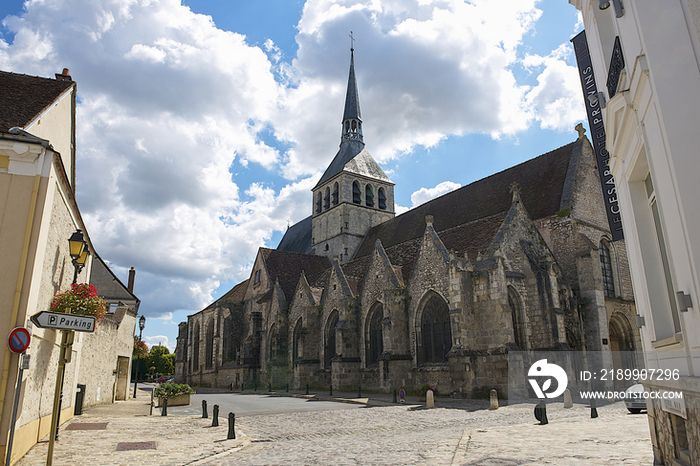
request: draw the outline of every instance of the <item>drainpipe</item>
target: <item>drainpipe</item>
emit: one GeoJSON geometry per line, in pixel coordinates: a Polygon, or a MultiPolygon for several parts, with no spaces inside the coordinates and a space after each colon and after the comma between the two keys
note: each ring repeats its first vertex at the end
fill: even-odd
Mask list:
{"type": "MultiPolygon", "coordinates": [[[[23,288],[23,283],[27,262],[37,202],[41,175],[36,173],[35,178],[30,207],[20,265],[10,323],[14,326],[18,316],[20,300],[23,288]]],[[[10,350],[6,348],[2,374],[2,378],[0,382],[0,424],[1,424],[9,376],[10,360],[12,354],[10,350]]]]}

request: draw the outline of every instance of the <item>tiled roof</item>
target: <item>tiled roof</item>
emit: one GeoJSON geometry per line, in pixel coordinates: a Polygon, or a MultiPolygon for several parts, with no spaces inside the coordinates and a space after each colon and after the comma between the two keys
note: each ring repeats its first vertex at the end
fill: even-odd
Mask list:
{"type": "Polygon", "coordinates": [[[319,256],[307,254],[303,254],[274,250],[265,248],[261,248],[265,261],[271,282],[273,283],[278,279],[287,301],[290,302],[302,271],[304,272],[307,277],[314,276],[330,267],[330,261],[324,256],[319,256]]]}
{"type": "Polygon", "coordinates": [[[421,236],[425,230],[425,217],[431,214],[434,218],[434,229],[439,232],[491,216],[509,209],[512,197],[510,190],[511,183],[516,182],[520,185],[522,202],[532,219],[536,219],[555,214],[560,208],[562,193],[572,152],[575,146],[584,142],[577,141],[572,143],[434,199],[388,221],[376,226],[370,230],[359,247],[355,257],[361,257],[372,253],[376,240],[381,240],[385,249],[421,236]]]}
{"type": "Polygon", "coordinates": [[[477,254],[486,250],[492,241],[499,229],[508,212],[504,211],[488,217],[439,232],[438,235],[447,249],[456,251],[460,255],[466,253],[472,264],[476,263],[477,254]]]}
{"type": "Polygon", "coordinates": [[[24,127],[33,120],[52,104],[55,100],[75,83],[68,80],[60,80],[30,76],[8,72],[0,71],[0,132],[6,132],[13,127],[24,127]]]}

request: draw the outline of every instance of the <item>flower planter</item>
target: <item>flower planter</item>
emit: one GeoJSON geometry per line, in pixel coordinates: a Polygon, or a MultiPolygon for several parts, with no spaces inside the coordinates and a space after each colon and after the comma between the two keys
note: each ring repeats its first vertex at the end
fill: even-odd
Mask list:
{"type": "MultiPolygon", "coordinates": [[[[177,395],[168,399],[168,407],[177,406],[185,406],[190,404],[190,394],[180,394],[182,395],[177,395]]],[[[164,397],[158,397],[158,407],[162,407],[163,403],[164,397]]]]}

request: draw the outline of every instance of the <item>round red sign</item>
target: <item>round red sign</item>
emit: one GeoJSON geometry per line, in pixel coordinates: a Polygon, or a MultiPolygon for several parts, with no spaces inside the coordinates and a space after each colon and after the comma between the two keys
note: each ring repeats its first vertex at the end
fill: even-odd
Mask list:
{"type": "Polygon", "coordinates": [[[31,336],[29,332],[26,328],[21,327],[17,327],[11,331],[8,337],[8,347],[12,352],[20,354],[25,352],[28,348],[31,340],[31,336]]]}

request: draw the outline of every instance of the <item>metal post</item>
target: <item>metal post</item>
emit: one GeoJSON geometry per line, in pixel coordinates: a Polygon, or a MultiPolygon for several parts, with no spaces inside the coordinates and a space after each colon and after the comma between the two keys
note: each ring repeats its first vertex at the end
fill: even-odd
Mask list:
{"type": "Polygon", "coordinates": [[[206,400],[202,400],[202,418],[204,419],[208,418],[207,403],[207,401],[206,400]]]}
{"type": "Polygon", "coordinates": [[[231,412],[230,412],[228,416],[228,432],[227,439],[236,439],[235,430],[235,414],[231,412]]]}
{"type": "Polygon", "coordinates": [[[309,386],[307,382],[306,386],[306,390],[305,394],[308,395],[309,395],[309,386]]]}
{"type": "Polygon", "coordinates": [[[49,443],[47,457],[47,466],[52,466],[53,459],[54,445],[58,435],[58,424],[60,421],[60,407],[61,395],[65,370],[65,356],[67,345],[69,331],[62,331],[62,335],[61,348],[60,348],[54,400],[51,422],[51,430],[49,436],[49,443]]]}
{"type": "Polygon", "coordinates": [[[154,390],[151,390],[151,400],[149,412],[149,415],[152,415],[154,400],[154,390]]]}
{"type": "Polygon", "coordinates": [[[289,392],[289,384],[287,383],[286,385],[285,392],[289,392]]]}
{"type": "Polygon", "coordinates": [[[271,386],[271,382],[268,382],[268,393],[272,392],[271,386]]]}
{"type": "Polygon", "coordinates": [[[397,403],[397,391],[395,388],[393,391],[393,403],[397,403]]]}
{"type": "Polygon", "coordinates": [[[358,385],[358,398],[361,398],[362,396],[361,389],[361,385],[358,385]]]}
{"type": "Polygon", "coordinates": [[[329,387],[329,396],[333,396],[333,390],[332,383],[329,387]]]}
{"type": "Polygon", "coordinates": [[[219,406],[215,404],[213,407],[213,410],[212,423],[211,427],[215,427],[219,426],[218,418],[219,410],[219,406]]]}
{"type": "Polygon", "coordinates": [[[25,352],[19,355],[21,359],[18,375],[18,380],[15,393],[9,436],[7,447],[6,460],[5,466],[10,466],[11,462],[14,433],[15,427],[20,394],[22,386],[23,377],[23,373],[25,366],[25,358],[28,358],[25,352]]]}
{"type": "Polygon", "coordinates": [[[138,375],[140,366],[140,352],[137,356],[137,365],[135,378],[134,387],[134,393],[133,398],[136,398],[137,396],[138,375]]]}
{"type": "Polygon", "coordinates": [[[591,418],[597,418],[598,416],[595,399],[592,399],[591,397],[590,404],[591,414],[591,418]]]}
{"type": "Polygon", "coordinates": [[[167,416],[167,409],[168,401],[167,397],[163,399],[163,405],[162,407],[161,416],[167,416]]]}

